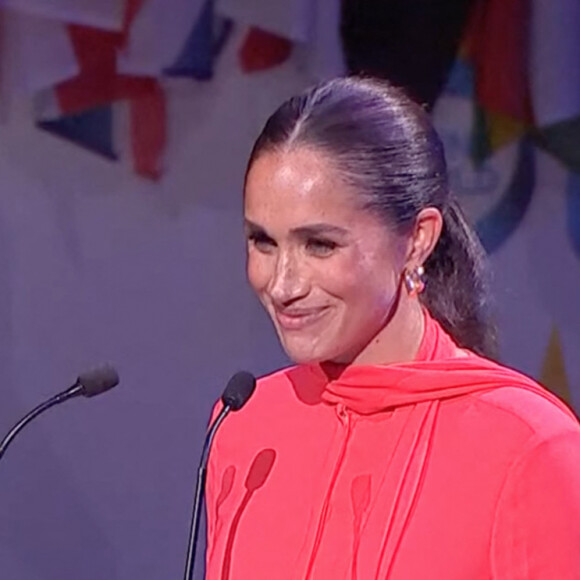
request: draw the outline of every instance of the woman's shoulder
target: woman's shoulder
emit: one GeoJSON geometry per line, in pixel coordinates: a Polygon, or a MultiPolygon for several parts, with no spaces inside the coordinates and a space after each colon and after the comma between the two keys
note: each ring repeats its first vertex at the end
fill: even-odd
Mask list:
{"type": "Polygon", "coordinates": [[[547,436],[556,435],[564,431],[580,432],[580,422],[571,407],[533,378],[505,364],[485,358],[470,351],[465,351],[466,357],[454,359],[458,370],[473,382],[473,389],[467,397],[471,404],[478,405],[481,412],[477,414],[485,422],[500,429],[502,424],[515,430],[519,426],[521,430],[534,434],[547,436]]]}
{"type": "Polygon", "coordinates": [[[567,432],[572,432],[580,434],[580,423],[569,406],[541,385],[536,384],[534,388],[525,388],[518,384],[512,385],[508,384],[504,386],[471,395],[482,407],[486,408],[493,422],[500,423],[500,416],[507,423],[516,424],[533,436],[539,439],[550,439],[567,432]]]}

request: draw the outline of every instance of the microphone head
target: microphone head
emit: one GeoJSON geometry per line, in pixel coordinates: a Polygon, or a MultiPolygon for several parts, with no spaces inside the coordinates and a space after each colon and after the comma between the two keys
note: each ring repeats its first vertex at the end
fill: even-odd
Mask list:
{"type": "Polygon", "coordinates": [[[102,393],[116,386],[119,382],[119,376],[115,368],[109,365],[104,365],[79,375],[77,380],[77,384],[81,389],[80,394],[86,397],[91,397],[102,393]]]}
{"type": "Polygon", "coordinates": [[[221,398],[224,405],[229,407],[234,411],[241,409],[246,403],[254,392],[256,384],[256,378],[250,373],[246,371],[240,371],[233,375],[230,379],[221,398]]]}

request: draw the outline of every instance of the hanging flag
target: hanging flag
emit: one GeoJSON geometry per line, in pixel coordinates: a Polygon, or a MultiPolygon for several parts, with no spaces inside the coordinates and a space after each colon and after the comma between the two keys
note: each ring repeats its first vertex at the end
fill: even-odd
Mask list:
{"type": "Polygon", "coordinates": [[[570,169],[580,172],[580,2],[576,0],[532,0],[531,49],[530,70],[533,110],[537,132],[536,136],[538,144],[565,164],[570,169]]]}
{"type": "MultiPolygon", "coordinates": [[[[56,106],[58,127],[61,132],[64,123],[70,133],[65,116],[79,115],[124,99],[130,101],[132,146],[134,157],[134,167],[138,174],[150,179],[157,179],[161,173],[160,159],[166,140],[165,97],[156,78],[117,74],[117,57],[119,49],[126,45],[130,22],[136,19],[142,6],[142,0],[130,0],[126,7],[125,23],[120,32],[114,32],[73,25],[69,26],[68,30],[80,68],[80,73],[75,77],[58,84],[55,88],[52,103],[56,106]]],[[[86,137],[85,147],[94,149],[96,136],[85,132],[76,135],[77,142],[86,137]]],[[[42,121],[51,121],[45,110],[42,121]]]]}
{"type": "Polygon", "coordinates": [[[165,150],[167,135],[167,117],[165,96],[160,86],[156,85],[155,90],[131,99],[130,104],[131,128],[131,139],[133,155],[133,165],[136,173],[149,179],[158,180],[163,172],[163,155],[165,150]]]}
{"type": "Polygon", "coordinates": [[[129,35],[134,23],[135,19],[141,10],[144,3],[148,0],[126,0],[122,31],[122,40],[120,44],[120,48],[125,48],[129,39],[129,35]]]}
{"type": "Polygon", "coordinates": [[[454,61],[465,27],[473,0],[443,0],[436,2],[410,2],[406,0],[344,0],[342,4],[342,34],[346,63],[351,73],[364,73],[386,78],[403,87],[418,101],[431,107],[442,90],[454,61]]]}
{"type": "Polygon", "coordinates": [[[206,0],[201,12],[175,62],[163,72],[169,76],[190,76],[199,80],[209,80],[213,75],[213,27],[214,17],[212,0],[206,0]]]}
{"type": "Polygon", "coordinates": [[[117,62],[119,51],[130,48],[129,37],[145,6],[154,0],[6,0],[11,9],[4,11],[8,26],[3,32],[3,78],[2,91],[37,93],[38,127],[57,135],[110,159],[115,159],[112,133],[113,121],[112,103],[121,100],[130,101],[134,160],[135,169],[145,177],[155,179],[161,175],[161,160],[166,141],[166,113],[165,96],[156,78],[118,73],[117,62]]]}
{"type": "Polygon", "coordinates": [[[476,123],[474,127],[472,152],[476,161],[481,161],[504,145],[528,133],[533,121],[529,83],[529,38],[530,0],[477,0],[471,15],[465,34],[462,50],[473,66],[475,82],[476,123]]]}
{"type": "Polygon", "coordinates": [[[175,62],[164,71],[164,75],[178,77],[188,77],[200,80],[209,80],[213,77],[215,60],[220,53],[232,29],[232,21],[214,13],[214,0],[207,0],[198,20],[194,25],[188,37],[175,62]]]}
{"type": "Polygon", "coordinates": [[[312,5],[319,0],[270,0],[266,3],[262,0],[216,0],[216,11],[226,17],[247,27],[254,27],[278,37],[287,39],[293,42],[307,43],[310,39],[312,19],[312,5]]]}
{"type": "Polygon", "coordinates": [[[36,124],[39,128],[61,137],[92,152],[96,153],[110,160],[118,160],[113,148],[113,115],[111,106],[106,106],[81,113],[66,116],[60,119],[40,121],[36,124]]]}
{"type": "Polygon", "coordinates": [[[580,4],[575,0],[478,0],[467,30],[464,49],[474,69],[478,113],[474,133],[473,153],[476,159],[483,159],[502,146],[526,134],[531,136],[538,145],[556,157],[572,170],[580,171],[580,38],[577,30],[580,19],[580,4]]]}
{"type": "Polygon", "coordinates": [[[238,52],[240,65],[243,71],[247,73],[262,71],[279,66],[287,60],[292,52],[295,43],[301,43],[305,45],[311,40],[313,19],[313,7],[318,0],[276,0],[266,3],[255,0],[216,0],[216,9],[219,13],[248,28],[238,52]]]}
{"type": "Polygon", "coordinates": [[[475,77],[473,67],[469,61],[460,55],[456,60],[451,68],[444,88],[442,93],[470,99],[474,99],[475,83],[475,77]]]}
{"type": "Polygon", "coordinates": [[[292,50],[292,42],[288,39],[255,27],[252,27],[248,32],[242,44],[239,54],[239,58],[241,67],[244,72],[253,72],[265,70],[280,65],[288,59],[292,50]]]}
{"type": "Polygon", "coordinates": [[[335,0],[276,0],[266,3],[256,0],[216,0],[216,11],[237,22],[248,29],[239,49],[239,59],[242,70],[249,72],[261,71],[278,66],[283,63],[293,54],[299,68],[315,80],[333,77],[346,73],[340,33],[340,22],[341,12],[340,3],[335,0]]]}
{"type": "Polygon", "coordinates": [[[160,77],[166,69],[172,66],[183,49],[195,23],[199,20],[207,0],[146,0],[134,18],[128,33],[127,40],[118,57],[118,71],[123,74],[156,77],[160,77]]]}
{"type": "Polygon", "coordinates": [[[5,7],[24,13],[65,23],[82,25],[109,30],[121,30],[123,21],[126,0],[4,0],[1,4],[5,7]]]}
{"type": "Polygon", "coordinates": [[[529,90],[528,67],[528,48],[530,9],[530,0],[481,0],[474,11],[468,32],[468,52],[474,64],[476,79],[476,88],[478,104],[487,112],[508,116],[523,123],[529,123],[532,119],[529,90]]]}
{"type": "Polygon", "coordinates": [[[68,26],[69,32],[81,70],[79,75],[56,86],[56,96],[62,113],[76,113],[91,109],[123,99],[128,99],[140,96],[156,90],[157,81],[153,78],[128,76],[117,74],[116,65],[117,49],[123,41],[121,34],[79,26],[68,26]]]}

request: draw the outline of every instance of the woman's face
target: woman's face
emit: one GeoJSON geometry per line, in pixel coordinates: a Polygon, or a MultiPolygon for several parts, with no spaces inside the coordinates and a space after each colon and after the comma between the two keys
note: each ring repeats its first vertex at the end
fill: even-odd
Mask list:
{"type": "Polygon", "coordinates": [[[405,255],[405,241],[390,231],[378,217],[357,207],[355,193],[345,184],[322,153],[304,147],[282,152],[267,152],[258,157],[248,173],[245,192],[245,224],[247,240],[247,272],[250,283],[272,319],[280,340],[290,358],[299,363],[329,361],[349,363],[364,359],[364,353],[378,341],[393,312],[399,290],[405,255]]]}

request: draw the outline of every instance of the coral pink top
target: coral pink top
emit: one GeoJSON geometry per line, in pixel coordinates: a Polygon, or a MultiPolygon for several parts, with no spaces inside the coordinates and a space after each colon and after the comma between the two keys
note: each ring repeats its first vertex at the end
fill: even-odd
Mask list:
{"type": "Polygon", "coordinates": [[[432,318],[427,315],[425,335],[416,360],[407,364],[337,367],[313,365],[292,367],[260,380],[253,398],[239,413],[231,414],[219,430],[210,458],[207,485],[208,541],[207,580],[557,580],[580,580],[580,425],[566,406],[526,376],[460,349],[432,318]]]}

